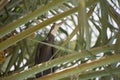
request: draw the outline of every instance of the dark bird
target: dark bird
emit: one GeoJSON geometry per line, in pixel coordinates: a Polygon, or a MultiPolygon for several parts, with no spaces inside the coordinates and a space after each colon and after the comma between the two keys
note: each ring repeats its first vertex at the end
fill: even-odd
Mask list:
{"type": "MultiPolygon", "coordinates": [[[[46,61],[50,60],[53,55],[55,52],[55,48],[51,47],[52,46],[48,46],[44,44],[38,43],[36,50],[35,59],[35,65],[39,64],[46,61]]],[[[54,41],[54,35],[53,34],[55,30],[54,31],[55,27],[55,25],[54,23],[50,31],[49,32],[47,37],[43,42],[52,44],[54,41]]],[[[55,67],[48,69],[42,72],[36,74],[36,78],[46,75],[55,71],[55,67]]],[[[53,58],[54,58],[54,57],[53,56],[53,58]]]]}

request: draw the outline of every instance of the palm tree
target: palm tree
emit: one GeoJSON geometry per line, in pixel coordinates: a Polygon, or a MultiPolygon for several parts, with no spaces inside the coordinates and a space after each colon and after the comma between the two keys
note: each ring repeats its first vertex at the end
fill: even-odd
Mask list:
{"type": "Polygon", "coordinates": [[[120,23],[119,21],[120,17],[119,13],[120,13],[120,0],[16,0],[0,0],[0,79],[7,80],[31,80],[35,79],[35,74],[50,68],[57,66],[57,69],[55,73],[38,78],[38,80],[88,80],[86,79],[95,80],[113,80],[111,79],[119,80],[120,69],[119,65],[120,57],[119,51],[120,41],[119,43],[120,38],[120,34],[119,29],[120,23]],[[38,43],[40,43],[52,47],[56,48],[57,50],[50,60],[34,66],[35,61],[34,59],[35,57],[36,47],[38,43]],[[46,37],[51,27],[55,23],[55,27],[59,25],[59,28],[55,34],[54,44],[42,42],[46,37]],[[57,58],[51,59],[57,54],[57,58]]]}

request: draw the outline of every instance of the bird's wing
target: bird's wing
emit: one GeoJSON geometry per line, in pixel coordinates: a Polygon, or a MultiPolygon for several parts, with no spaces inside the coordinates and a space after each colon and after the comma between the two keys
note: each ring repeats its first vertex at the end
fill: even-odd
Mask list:
{"type": "Polygon", "coordinates": [[[40,50],[42,46],[39,42],[36,48],[35,57],[35,64],[39,64],[40,58],[39,59],[40,55],[40,51],[42,50],[40,50]]]}

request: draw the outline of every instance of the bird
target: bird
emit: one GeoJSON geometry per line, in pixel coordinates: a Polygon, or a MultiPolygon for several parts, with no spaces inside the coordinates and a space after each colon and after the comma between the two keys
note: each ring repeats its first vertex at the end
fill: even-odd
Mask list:
{"type": "MultiPolygon", "coordinates": [[[[53,57],[53,56],[56,50],[55,48],[44,44],[38,43],[36,48],[35,59],[35,65],[39,64],[43,62],[45,62],[51,59],[51,56],[53,60],[55,57],[53,57]]],[[[53,33],[55,30],[54,31],[55,27],[55,23],[54,23],[51,28],[51,29],[48,34],[46,39],[41,42],[43,42],[53,44],[54,40],[54,38],[55,38],[53,33]]],[[[55,71],[55,67],[48,69],[43,71],[36,74],[36,78],[38,78],[51,73],[55,71]]]]}

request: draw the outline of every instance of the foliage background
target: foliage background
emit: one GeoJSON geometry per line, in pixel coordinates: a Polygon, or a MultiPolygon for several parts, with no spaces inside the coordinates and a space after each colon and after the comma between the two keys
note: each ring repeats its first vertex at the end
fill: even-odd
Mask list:
{"type": "Polygon", "coordinates": [[[120,37],[120,33],[119,29],[120,25],[120,0],[16,0],[0,0],[0,78],[4,80],[22,80],[24,79],[29,80],[33,80],[36,73],[44,70],[54,66],[58,66],[58,70],[54,73],[50,75],[39,78],[38,80],[58,80],[56,79],[65,80],[88,80],[86,79],[93,80],[120,80],[120,69],[119,64],[120,58],[119,49],[120,41],[119,43],[120,37]],[[58,57],[54,60],[50,60],[39,65],[34,66],[34,62],[35,48],[38,43],[46,44],[47,45],[52,46],[58,49],[56,53],[58,57]],[[40,42],[45,39],[53,23],[56,23],[56,26],[61,26],[55,35],[55,40],[54,45],[40,42]]]}

